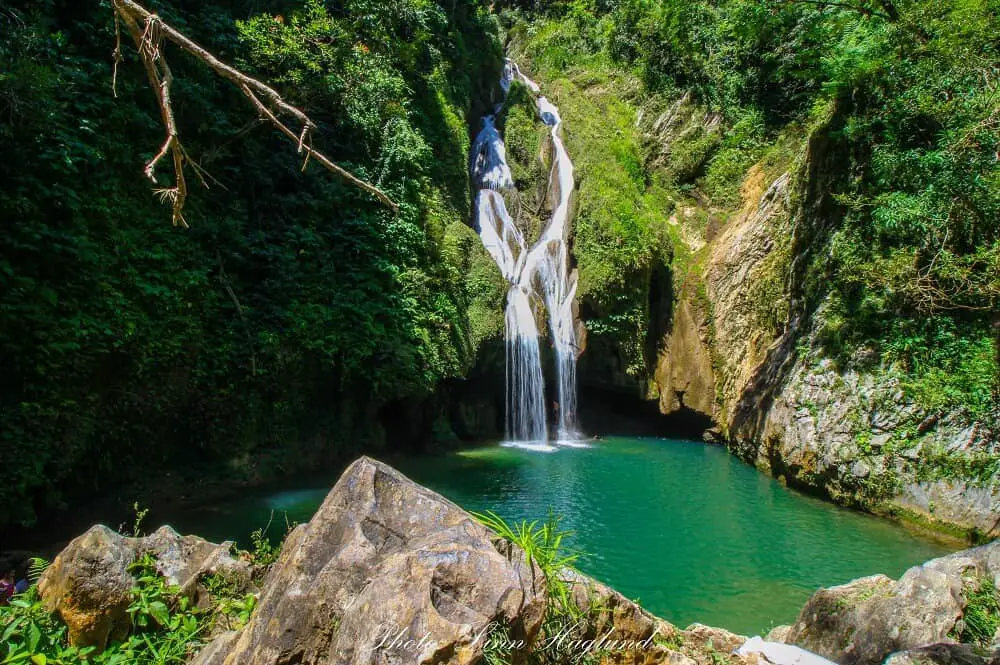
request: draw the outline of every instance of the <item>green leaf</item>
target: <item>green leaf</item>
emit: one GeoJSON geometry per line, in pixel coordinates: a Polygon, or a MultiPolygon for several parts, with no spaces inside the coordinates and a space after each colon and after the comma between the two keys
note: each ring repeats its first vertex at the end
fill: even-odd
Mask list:
{"type": "Polygon", "coordinates": [[[166,627],[169,623],[169,611],[166,605],[160,601],[155,601],[150,604],[148,610],[150,615],[162,626],[166,627]]]}
{"type": "Polygon", "coordinates": [[[37,651],[37,648],[42,636],[40,629],[34,622],[29,624],[27,634],[27,644],[29,648],[29,651],[33,652],[37,651]]]}

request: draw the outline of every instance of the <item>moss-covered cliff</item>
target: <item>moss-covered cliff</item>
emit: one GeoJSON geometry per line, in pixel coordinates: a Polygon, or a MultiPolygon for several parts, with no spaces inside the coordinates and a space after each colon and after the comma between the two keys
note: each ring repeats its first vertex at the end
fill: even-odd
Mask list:
{"type": "Polygon", "coordinates": [[[834,41],[792,55],[800,64],[838,53],[852,38],[921,33],[910,46],[859,54],[841,70],[783,72],[791,64],[748,63],[743,73],[716,55],[762,35],[753,31],[712,43],[711,30],[762,29],[731,1],[704,15],[691,43],[669,42],[675,61],[653,60],[662,20],[695,21],[671,1],[586,12],[578,3],[529,21],[509,13],[511,51],[552,88],[564,115],[569,148],[580,168],[574,251],[581,273],[581,310],[591,337],[581,364],[583,382],[622,387],[659,403],[661,413],[694,410],[714,419],[716,435],[742,458],[794,484],[851,505],[974,533],[996,533],[1000,520],[997,259],[998,166],[993,83],[974,78],[988,63],[954,60],[954,53],[980,46],[996,18],[985,5],[907,6],[908,17],[866,19],[843,9],[784,8],[761,20],[793,43],[807,38],[776,18],[794,19],[834,41]],[[754,88],[750,77],[766,73],[791,88],[754,88]],[[793,91],[795,76],[817,87],[793,91]]]}

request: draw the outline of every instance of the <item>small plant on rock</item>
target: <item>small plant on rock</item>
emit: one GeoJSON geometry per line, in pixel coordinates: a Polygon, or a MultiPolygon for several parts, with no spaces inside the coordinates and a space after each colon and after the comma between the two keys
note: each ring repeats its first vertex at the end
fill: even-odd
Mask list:
{"type": "Polygon", "coordinates": [[[81,650],[67,645],[66,638],[67,627],[44,608],[36,589],[33,585],[28,591],[13,598],[8,605],[0,606],[0,663],[22,663],[36,665],[74,663],[86,658],[93,650],[92,646],[81,650]]]}
{"type": "MultiPolygon", "coordinates": [[[[573,597],[573,578],[570,574],[580,552],[568,552],[563,549],[565,539],[573,533],[559,527],[561,519],[550,511],[545,521],[523,521],[511,524],[491,510],[484,513],[473,513],[474,517],[502,538],[517,545],[524,551],[529,562],[535,562],[544,574],[549,601],[541,631],[542,637],[529,654],[529,662],[535,665],[548,665],[558,663],[572,663],[576,665],[588,665],[601,661],[601,651],[579,650],[573,646],[584,638],[587,627],[586,616],[601,610],[596,606],[581,608],[573,597]],[[565,639],[553,639],[565,635],[565,639]]],[[[484,657],[489,665],[498,665],[509,662],[510,650],[504,650],[503,639],[494,644],[486,644],[484,657]]]]}
{"type": "Polygon", "coordinates": [[[563,540],[573,533],[559,528],[560,518],[550,511],[545,522],[523,520],[519,523],[511,525],[493,511],[487,511],[483,513],[472,513],[475,518],[503,538],[519,546],[525,553],[529,563],[533,562],[537,564],[545,577],[549,596],[561,612],[568,613],[579,612],[571,597],[569,585],[561,578],[560,573],[565,569],[572,568],[580,553],[567,553],[562,550],[563,540]]]}
{"type": "Polygon", "coordinates": [[[965,589],[963,593],[966,603],[963,616],[950,635],[961,642],[982,647],[990,646],[1000,625],[1000,595],[991,576],[982,575],[966,579],[965,589]]]}

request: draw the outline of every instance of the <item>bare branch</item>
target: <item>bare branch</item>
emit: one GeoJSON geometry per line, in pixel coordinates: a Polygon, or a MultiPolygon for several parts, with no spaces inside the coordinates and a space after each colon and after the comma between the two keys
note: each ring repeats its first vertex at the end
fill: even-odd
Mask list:
{"type": "MultiPolygon", "coordinates": [[[[375,186],[360,179],[335,164],[324,155],[307,145],[303,145],[302,151],[313,157],[329,170],[335,173],[352,184],[371,193],[396,212],[398,212],[398,206],[375,186]]],[[[256,107],[261,114],[290,139],[297,142],[299,137],[288,127],[279,120],[274,114],[254,93],[250,88],[245,86],[243,91],[256,107]]]]}
{"type": "MultiPolygon", "coordinates": [[[[158,154],[146,166],[145,175],[155,182],[155,170],[159,162],[171,154],[175,173],[175,187],[159,191],[161,196],[172,203],[174,225],[187,226],[181,213],[187,197],[187,186],[184,175],[185,163],[193,164],[181,143],[172,107],[170,93],[173,78],[163,51],[164,38],[178,46],[240,89],[257,110],[259,114],[296,144],[299,153],[305,153],[303,171],[313,156],[320,164],[352,185],[371,194],[394,212],[400,211],[398,205],[378,187],[354,175],[311,147],[309,139],[316,125],[308,115],[288,103],[271,87],[231,67],[167,24],[158,16],[148,11],[133,0],[113,0],[117,28],[119,19],[124,23],[137,48],[151,85],[156,92],[162,120],[167,136],[158,154]],[[281,114],[290,116],[302,126],[297,133],[279,119],[281,114]]],[[[117,64],[121,59],[120,38],[115,50],[115,82],[117,77],[117,64]]],[[[197,174],[205,185],[201,171],[196,167],[197,174]]]]}
{"type": "Polygon", "coordinates": [[[120,18],[117,11],[114,11],[115,40],[116,44],[113,53],[113,69],[112,86],[113,96],[117,98],[117,83],[118,69],[120,64],[123,60],[121,49],[121,33],[120,18]]]}
{"type": "Polygon", "coordinates": [[[256,351],[250,326],[244,315],[244,310],[236,294],[231,285],[230,279],[226,273],[221,253],[216,249],[216,256],[218,261],[220,274],[219,279],[235,307],[238,317],[243,325],[247,340],[251,353],[251,375],[255,377],[257,373],[256,358],[256,351]]]}
{"type": "Polygon", "coordinates": [[[180,142],[172,107],[170,92],[173,76],[165,60],[161,56],[160,42],[162,37],[157,25],[160,20],[154,15],[150,15],[144,19],[144,28],[140,30],[138,20],[131,14],[123,13],[117,12],[136,45],[145,68],[151,86],[156,92],[162,120],[167,136],[160,151],[145,167],[144,173],[151,181],[156,182],[155,170],[157,165],[167,154],[171,154],[175,173],[175,187],[158,191],[162,200],[170,202],[172,207],[172,220],[175,225],[188,227],[182,213],[187,196],[187,187],[184,171],[184,152],[180,142]]]}

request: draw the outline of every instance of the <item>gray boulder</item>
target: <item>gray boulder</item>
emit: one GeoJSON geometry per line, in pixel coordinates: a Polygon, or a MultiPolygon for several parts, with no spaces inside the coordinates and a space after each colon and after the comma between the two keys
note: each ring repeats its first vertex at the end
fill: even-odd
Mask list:
{"type": "Polygon", "coordinates": [[[97,525],[72,541],[55,559],[38,582],[41,599],[49,611],[57,613],[67,625],[69,642],[75,646],[95,646],[102,650],[110,638],[123,638],[131,625],[127,610],[134,581],[127,568],[138,557],[148,552],[156,557],[158,570],[166,579],[168,584],[180,586],[182,593],[194,596],[197,592],[197,582],[204,574],[215,573],[223,574],[243,585],[250,585],[250,566],[230,556],[231,543],[214,544],[196,536],[182,536],[168,526],[163,526],[152,535],[141,538],[126,537],[103,525],[97,525]]]}
{"type": "Polygon", "coordinates": [[[803,608],[795,624],[781,635],[782,641],[800,646],[844,665],[877,665],[891,653],[916,650],[929,645],[957,642],[952,636],[964,613],[968,586],[987,577],[995,580],[1000,572],[1000,540],[991,544],[943,557],[909,569],[898,581],[879,575],[859,579],[844,585],[817,591],[803,608]]]}
{"type": "Polygon", "coordinates": [[[381,463],[363,456],[346,470],[311,521],[291,532],[278,561],[269,574],[256,612],[237,638],[203,651],[195,661],[198,665],[362,664],[473,663],[481,657],[487,632],[502,625],[513,639],[530,643],[539,630],[546,606],[543,577],[537,566],[529,564],[521,550],[507,546],[460,508],[381,463]]]}

